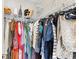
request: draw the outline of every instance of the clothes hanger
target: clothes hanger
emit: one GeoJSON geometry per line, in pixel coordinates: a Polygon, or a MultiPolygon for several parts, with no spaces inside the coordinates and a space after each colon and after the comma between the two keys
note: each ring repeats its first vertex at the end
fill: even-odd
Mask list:
{"type": "Polygon", "coordinates": [[[64,15],[65,13],[65,11],[61,11],[60,10],[59,15],[64,15]]]}

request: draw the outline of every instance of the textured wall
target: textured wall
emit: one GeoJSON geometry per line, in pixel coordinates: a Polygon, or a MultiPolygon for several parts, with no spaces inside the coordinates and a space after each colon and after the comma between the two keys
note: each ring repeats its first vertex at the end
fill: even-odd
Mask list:
{"type": "Polygon", "coordinates": [[[4,0],[4,6],[8,6],[8,7],[12,8],[12,10],[15,8],[19,9],[21,3],[23,11],[26,7],[26,9],[29,8],[34,10],[33,18],[36,18],[43,17],[56,11],[59,10],[63,9],[63,8],[73,4],[74,2],[75,4],[75,0],[4,0]],[[63,5],[64,3],[64,7],[63,5]]]}

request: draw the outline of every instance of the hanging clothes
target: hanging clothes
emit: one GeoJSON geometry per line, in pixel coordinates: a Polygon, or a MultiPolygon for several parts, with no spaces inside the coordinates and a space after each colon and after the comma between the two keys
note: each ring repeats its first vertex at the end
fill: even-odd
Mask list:
{"type": "Polygon", "coordinates": [[[21,58],[22,59],[24,58],[24,48],[23,35],[23,26],[22,22],[16,22],[16,28],[15,29],[17,38],[18,44],[19,55],[19,59],[21,58]]]}
{"type": "Polygon", "coordinates": [[[11,53],[11,52],[13,48],[13,40],[15,33],[15,27],[16,23],[15,20],[12,20],[9,24],[9,38],[8,43],[9,41],[8,46],[9,44],[8,53],[8,59],[11,59],[12,54],[11,53]]]}
{"type": "Polygon", "coordinates": [[[18,52],[18,49],[12,49],[11,52],[11,59],[19,59],[18,54],[19,56],[18,52]]]}
{"type": "MultiPolygon", "coordinates": [[[[27,35],[25,27],[24,26],[24,40],[23,38],[24,42],[24,58],[27,59],[28,58],[26,48],[26,39],[27,35]]],[[[25,24],[23,25],[25,26],[25,24]]]]}
{"type": "Polygon", "coordinates": [[[19,59],[19,54],[18,43],[16,35],[16,31],[13,39],[13,47],[11,51],[11,59],[19,59]]]}
{"type": "Polygon", "coordinates": [[[30,47],[30,34],[29,33],[30,29],[29,24],[25,24],[24,26],[26,34],[26,52],[28,56],[28,59],[31,59],[32,55],[32,47],[30,47]]]}
{"type": "Polygon", "coordinates": [[[35,51],[39,53],[39,52],[38,41],[39,43],[38,35],[39,31],[38,33],[38,28],[39,24],[37,20],[34,25],[34,29],[33,36],[33,47],[35,51]]]}
{"type": "Polygon", "coordinates": [[[29,23],[30,31],[29,30],[30,40],[30,47],[32,47],[33,41],[32,43],[33,39],[33,23],[29,23]]]}
{"type": "Polygon", "coordinates": [[[11,24],[10,28],[12,32],[12,33],[9,34],[13,36],[14,37],[9,37],[12,39],[11,48],[10,46],[11,52],[11,59],[18,59],[18,52],[19,54],[18,49],[18,43],[17,38],[16,34],[17,36],[15,29],[16,31],[16,23],[13,19],[11,23],[10,26],[11,24]],[[15,55],[15,53],[16,53],[16,54],[15,55]]]}
{"type": "Polygon", "coordinates": [[[42,46],[42,51],[43,49],[42,54],[42,58],[45,59],[52,59],[53,46],[53,41],[54,39],[52,26],[51,20],[47,19],[45,22],[44,27],[43,31],[44,29],[43,33],[42,46]]]}
{"type": "Polygon", "coordinates": [[[21,44],[21,34],[22,36],[21,29],[21,22],[16,22],[16,30],[15,30],[17,34],[16,37],[17,35],[18,45],[20,48],[21,44]]]}
{"type": "Polygon", "coordinates": [[[38,22],[40,21],[36,21],[34,25],[33,38],[33,46],[35,53],[35,59],[41,59],[41,54],[40,56],[41,48],[41,44],[42,40],[41,42],[42,38],[41,40],[41,34],[43,29],[40,23],[38,22]]]}
{"type": "MultiPolygon", "coordinates": [[[[46,57],[47,59],[52,59],[52,52],[53,52],[53,43],[55,43],[53,42],[54,40],[53,30],[51,26],[52,26],[52,23],[50,23],[51,21],[48,22],[48,27],[49,29],[47,29],[48,32],[46,33],[47,34],[47,36],[50,36],[46,38],[49,39],[49,41],[48,40],[45,42],[45,46],[47,46],[45,49],[47,48],[49,52],[48,52],[49,55],[48,55],[49,57],[46,57]],[[50,45],[48,46],[48,45],[50,45]],[[49,38],[50,38],[50,39],[49,38]],[[48,47],[48,48],[47,47],[48,47]]],[[[47,53],[44,54],[46,56],[45,54],[47,53]]],[[[45,39],[46,40],[46,39],[45,39]]]]}
{"type": "Polygon", "coordinates": [[[57,44],[56,33],[56,27],[54,23],[54,19],[52,18],[51,22],[52,24],[53,34],[54,38],[53,43],[53,50],[52,55],[52,59],[56,59],[56,50],[57,44]]]}
{"type": "Polygon", "coordinates": [[[23,22],[21,22],[21,33],[23,34],[21,35],[21,47],[20,48],[21,49],[20,51],[19,54],[21,54],[22,57],[22,59],[24,59],[24,41],[23,41],[24,40],[24,32],[23,31],[24,31],[24,25],[23,22]],[[22,53],[22,54],[21,54],[22,53]]]}
{"type": "Polygon", "coordinates": [[[22,34],[21,38],[22,46],[22,59],[24,59],[24,46],[25,48],[24,43],[25,45],[24,40],[25,42],[24,37],[24,24],[22,22],[21,26],[22,24],[22,34]]]}
{"type": "Polygon", "coordinates": [[[58,20],[58,24],[57,33],[58,44],[57,45],[57,57],[61,58],[61,59],[65,58],[70,59],[72,59],[73,52],[77,49],[75,49],[76,47],[76,41],[75,32],[76,34],[75,30],[76,32],[75,26],[76,28],[76,24],[75,20],[69,19],[70,20],[66,20],[64,16],[60,16],[58,20]]]}
{"type": "Polygon", "coordinates": [[[9,33],[9,21],[6,21],[5,30],[5,39],[4,39],[6,43],[5,46],[5,54],[7,54],[8,48],[9,45],[8,45],[9,33]],[[7,35],[6,36],[6,34],[7,34],[7,35]]]}
{"type": "MultiPolygon", "coordinates": [[[[8,48],[9,50],[9,43],[8,45],[9,41],[9,26],[10,28],[9,23],[11,21],[5,21],[5,29],[4,36],[5,34],[4,43],[4,49],[5,47],[4,52],[5,58],[8,59],[9,53],[8,48]],[[6,34],[7,34],[7,35],[6,36],[6,34]]],[[[11,42],[10,41],[10,43],[11,43],[11,42]]]]}

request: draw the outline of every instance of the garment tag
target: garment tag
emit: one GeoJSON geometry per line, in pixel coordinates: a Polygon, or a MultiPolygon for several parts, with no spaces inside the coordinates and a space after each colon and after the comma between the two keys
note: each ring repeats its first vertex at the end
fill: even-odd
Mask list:
{"type": "Polygon", "coordinates": [[[19,49],[19,59],[22,59],[22,51],[23,50],[19,49]]]}
{"type": "Polygon", "coordinates": [[[21,25],[19,21],[18,26],[18,33],[21,34],[21,25]]]}

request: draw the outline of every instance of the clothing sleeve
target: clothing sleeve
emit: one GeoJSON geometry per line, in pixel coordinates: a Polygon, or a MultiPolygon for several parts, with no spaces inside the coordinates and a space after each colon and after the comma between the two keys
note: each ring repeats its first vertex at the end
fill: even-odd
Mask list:
{"type": "Polygon", "coordinates": [[[58,18],[57,27],[57,44],[56,55],[59,59],[60,58],[62,57],[62,52],[61,45],[60,36],[61,38],[61,34],[60,31],[61,33],[60,22],[60,17],[58,18]]]}
{"type": "Polygon", "coordinates": [[[54,38],[53,32],[52,25],[51,21],[49,21],[46,27],[46,32],[44,37],[45,39],[43,40],[47,41],[55,39],[54,38]]]}
{"type": "Polygon", "coordinates": [[[39,46],[38,48],[39,38],[38,40],[39,34],[39,30],[38,29],[39,25],[38,21],[34,24],[34,28],[33,37],[33,47],[37,53],[38,51],[39,53],[39,46]]]}

